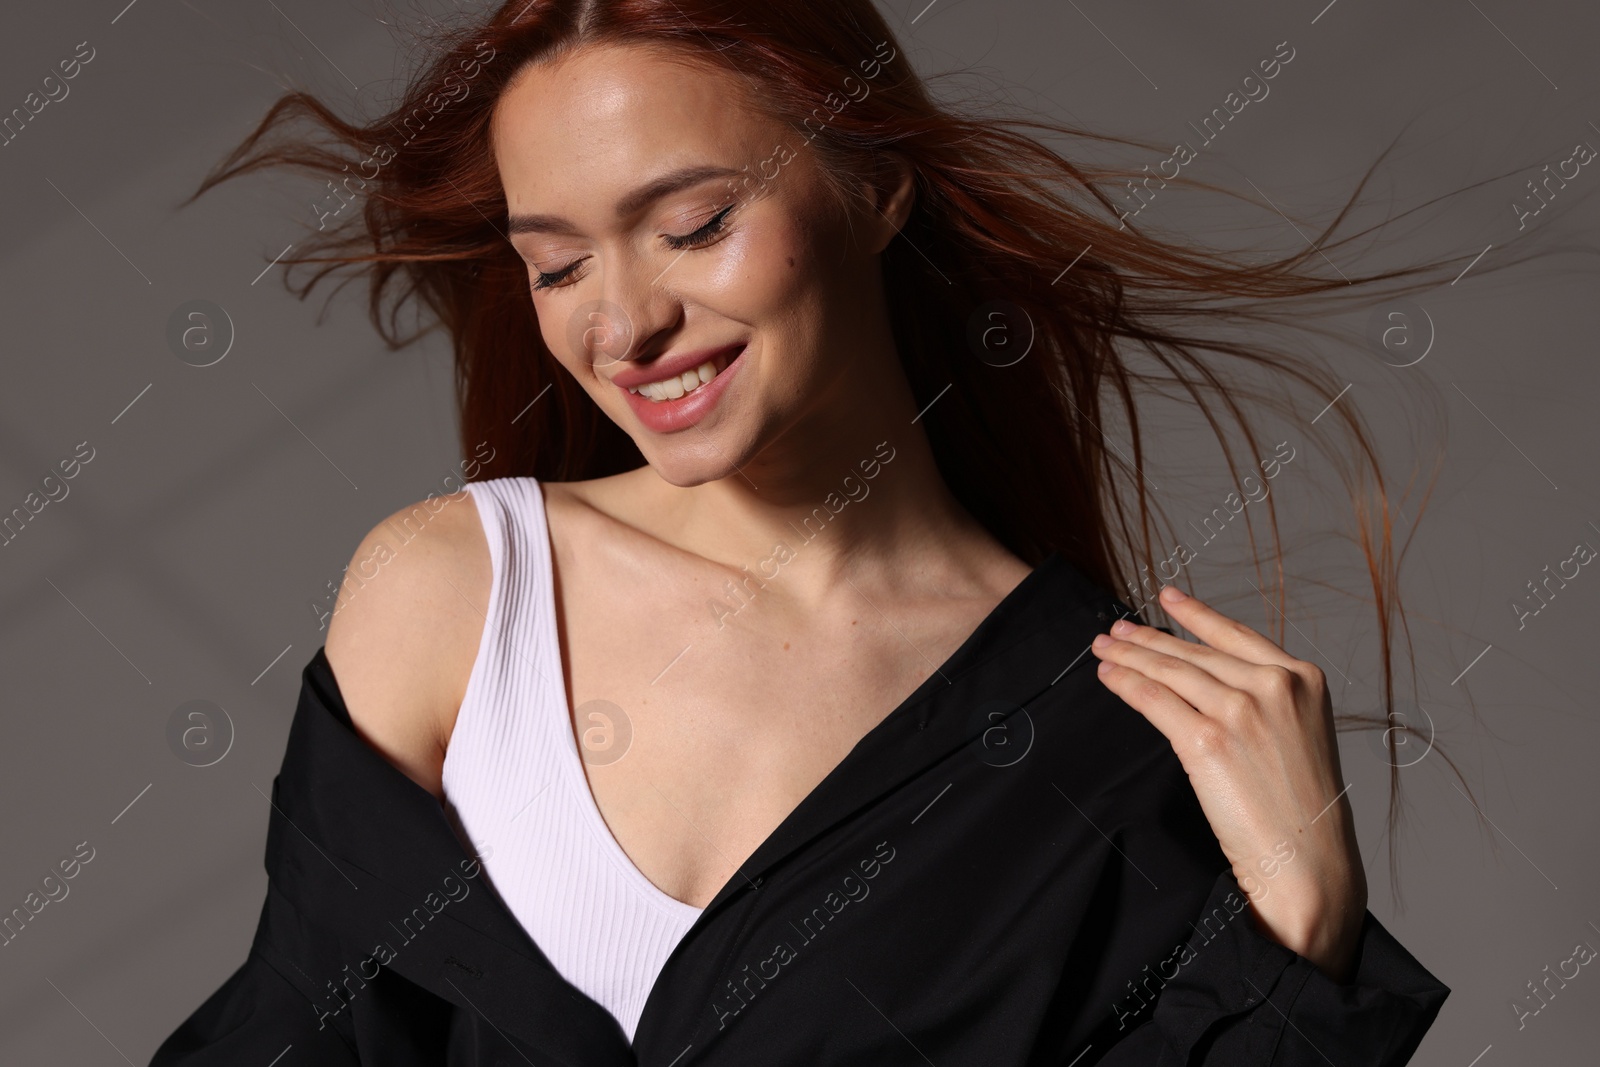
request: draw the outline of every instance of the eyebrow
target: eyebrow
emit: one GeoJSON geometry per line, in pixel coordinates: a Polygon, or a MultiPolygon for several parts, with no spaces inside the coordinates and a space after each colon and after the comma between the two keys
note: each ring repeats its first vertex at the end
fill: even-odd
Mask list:
{"type": "MultiPolygon", "coordinates": [[[[616,215],[620,218],[630,215],[657,199],[713,178],[737,175],[740,171],[718,165],[695,165],[668,172],[646,183],[620,199],[616,206],[616,215]]],[[[547,233],[572,233],[578,228],[563,217],[545,214],[513,214],[508,216],[509,235],[540,232],[547,233]]]]}

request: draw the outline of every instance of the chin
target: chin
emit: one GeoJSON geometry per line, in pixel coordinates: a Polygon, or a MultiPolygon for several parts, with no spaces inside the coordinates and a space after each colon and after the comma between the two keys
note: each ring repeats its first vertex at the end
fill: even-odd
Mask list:
{"type": "Polygon", "coordinates": [[[679,455],[651,456],[647,454],[647,463],[663,481],[680,488],[688,488],[739,474],[737,467],[722,456],[699,456],[679,455]]]}
{"type": "Polygon", "coordinates": [[[661,435],[642,430],[632,436],[647,463],[663,481],[683,489],[731,477],[738,477],[757,450],[741,435],[729,433],[725,426],[701,431],[692,427],[669,435],[661,435]]]}

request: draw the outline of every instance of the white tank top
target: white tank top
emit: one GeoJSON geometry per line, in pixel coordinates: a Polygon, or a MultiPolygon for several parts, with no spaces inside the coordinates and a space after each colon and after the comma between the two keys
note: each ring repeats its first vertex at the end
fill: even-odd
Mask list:
{"type": "Polygon", "coordinates": [[[489,546],[493,575],[482,638],[443,763],[444,806],[458,833],[480,856],[485,875],[500,898],[563,977],[614,1015],[631,1042],[647,996],[669,954],[704,910],[675,899],[652,884],[628,857],[607,826],[588,785],[569,710],[556,621],[551,550],[542,488],[532,477],[508,477],[468,483],[489,546]]]}

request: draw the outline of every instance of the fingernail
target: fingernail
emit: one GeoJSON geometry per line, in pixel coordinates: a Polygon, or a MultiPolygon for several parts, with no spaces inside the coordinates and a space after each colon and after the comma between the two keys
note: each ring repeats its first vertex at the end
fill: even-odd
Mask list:
{"type": "Polygon", "coordinates": [[[1124,619],[1116,622],[1111,628],[1112,632],[1123,634],[1133,631],[1136,627],[1130,622],[1124,619]]]}
{"type": "Polygon", "coordinates": [[[1170,585],[1163,588],[1162,593],[1168,601],[1176,603],[1187,598],[1186,594],[1176,586],[1170,585]]]}
{"type": "Polygon", "coordinates": [[[1103,675],[1112,670],[1115,665],[1108,661],[1102,661],[1097,668],[1097,673],[1103,675]]]}
{"type": "Polygon", "coordinates": [[[1110,646],[1115,643],[1115,639],[1106,634],[1098,634],[1093,642],[1094,647],[1099,648],[1105,648],[1110,646]]]}

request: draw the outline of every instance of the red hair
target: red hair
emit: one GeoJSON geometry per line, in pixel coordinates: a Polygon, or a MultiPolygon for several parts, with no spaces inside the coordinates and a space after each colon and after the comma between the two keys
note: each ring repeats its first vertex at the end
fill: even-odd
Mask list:
{"type": "MultiPolygon", "coordinates": [[[[1392,644],[1411,645],[1399,594],[1391,503],[1370,434],[1339,379],[1302,354],[1256,340],[1274,326],[1310,327],[1309,316],[1342,310],[1354,300],[1423,290],[1457,274],[1472,254],[1363,275],[1324,274],[1327,258],[1378,227],[1333,239],[1386,151],[1375,160],[1335,218],[1292,255],[1248,257],[1159,239],[1125,221],[1104,189],[1149,179],[1149,171],[1068,161],[1029,131],[1168,154],[1152,145],[1041,120],[966,116],[933,101],[870,0],[819,0],[798,4],[692,0],[510,0],[479,25],[436,31],[432,56],[391,111],[366,124],[347,123],[308,92],[287,92],[189,199],[231,177],[268,166],[298,166],[365,195],[365,203],[286,264],[324,264],[295,292],[303,299],[328,272],[350,267],[369,276],[371,320],[392,349],[413,342],[432,322],[407,333],[398,326],[405,305],[418,301],[452,339],[463,452],[488,441],[494,453],[476,477],[524,475],[555,481],[604,477],[643,465],[641,453],[545,348],[535,317],[526,266],[504,235],[507,207],[490,147],[490,117],[503,89],[524,66],[599,41],[650,46],[725,71],[750,88],[752,98],[809,143],[837,197],[874,174],[875,152],[892,149],[915,165],[916,200],[909,219],[881,256],[895,340],[919,408],[938,402],[920,419],[943,477],[962,504],[1016,555],[1033,565],[1054,549],[1137,608],[1151,602],[1134,579],[1154,566],[1152,502],[1135,387],[1177,386],[1208,422],[1232,470],[1235,458],[1215,405],[1241,430],[1250,457],[1269,456],[1240,401],[1278,407],[1303,423],[1312,416],[1343,431],[1348,449],[1324,448],[1348,489],[1380,629],[1383,715],[1339,714],[1340,726],[1390,727],[1385,744],[1396,751],[1392,644]],[[1032,348],[1022,359],[983,358],[983,327],[997,308],[1011,330],[1028,325],[1032,348]],[[1305,389],[1302,403],[1228,379],[1227,362],[1305,389]],[[1108,428],[1127,430],[1127,454],[1110,442],[1108,428]],[[1249,328],[1252,341],[1229,340],[1222,326],[1249,328]],[[316,128],[316,138],[287,133],[302,119],[316,128]]],[[[1279,604],[1284,594],[1276,508],[1267,497],[1279,604]]],[[[1398,767],[1391,757],[1390,830],[1398,817],[1398,767]]],[[[1166,185],[1227,192],[1181,175],[1156,179],[1166,185]]],[[[1305,435],[1332,440],[1329,430],[1311,425],[1305,435]]],[[[1259,575],[1254,525],[1245,520],[1259,575]]]]}

